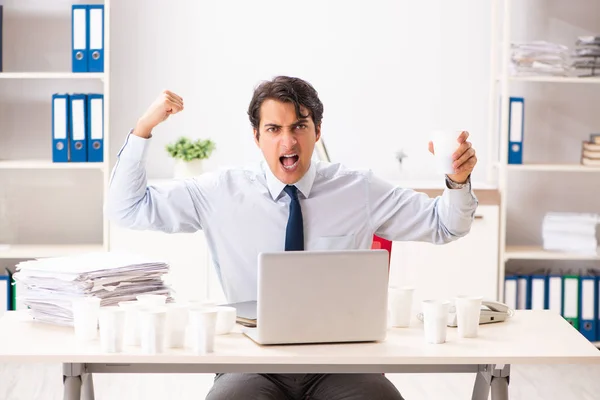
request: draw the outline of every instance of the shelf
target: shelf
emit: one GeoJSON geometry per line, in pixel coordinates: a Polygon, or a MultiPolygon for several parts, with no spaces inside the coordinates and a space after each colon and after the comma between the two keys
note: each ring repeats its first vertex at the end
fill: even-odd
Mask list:
{"type": "Polygon", "coordinates": [[[54,257],[91,252],[100,252],[104,250],[102,245],[7,245],[0,245],[0,259],[22,259],[31,258],[54,257]]]}
{"type": "Polygon", "coordinates": [[[53,163],[52,161],[42,160],[0,160],[0,169],[66,169],[91,169],[102,170],[104,167],[104,163],[96,162],[77,162],[53,163]]]}
{"type": "Polygon", "coordinates": [[[509,170],[520,171],[537,171],[570,172],[600,172],[600,167],[591,166],[587,166],[579,164],[511,164],[506,166],[509,170]]]}
{"type": "Polygon", "coordinates": [[[526,260],[600,260],[600,252],[598,252],[594,255],[583,254],[554,251],[546,251],[540,246],[506,246],[505,260],[515,259],[526,260]]]}
{"type": "Polygon", "coordinates": [[[0,74],[0,79],[103,79],[105,73],[83,73],[61,72],[4,72],[0,74]]]}
{"type": "Polygon", "coordinates": [[[522,82],[537,82],[560,83],[569,83],[600,84],[600,76],[592,77],[574,77],[552,76],[509,76],[508,79],[509,81],[522,82]]]}

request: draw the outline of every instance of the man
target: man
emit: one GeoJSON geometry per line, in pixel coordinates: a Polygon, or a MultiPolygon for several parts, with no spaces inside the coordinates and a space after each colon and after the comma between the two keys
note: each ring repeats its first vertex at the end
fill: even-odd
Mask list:
{"type": "MultiPolygon", "coordinates": [[[[445,177],[448,188],[437,199],[411,190],[398,188],[368,172],[352,171],[338,164],[311,162],[315,143],[320,138],[323,107],[313,86],[300,79],[282,76],[263,83],[256,88],[248,110],[254,138],[264,157],[264,162],[255,167],[222,171],[180,181],[166,188],[147,186],[145,171],[146,155],[153,128],[170,116],[184,110],[183,98],[169,91],[162,93],[139,120],[119,152],[108,193],[107,212],[112,221],[133,229],[151,229],[169,232],[190,232],[204,230],[221,284],[229,302],[256,300],[257,280],[257,257],[260,252],[290,250],[339,249],[370,249],[374,234],[392,240],[426,241],[442,245],[468,234],[478,202],[470,188],[470,175],[477,161],[475,151],[467,140],[468,132],[463,132],[458,140],[460,144],[454,156],[455,173],[445,177]]],[[[324,400],[403,399],[397,389],[381,374],[218,374],[208,396],[209,400],[264,399],[280,400],[290,398],[324,400]]],[[[434,151],[431,142],[428,150],[434,151]]]]}

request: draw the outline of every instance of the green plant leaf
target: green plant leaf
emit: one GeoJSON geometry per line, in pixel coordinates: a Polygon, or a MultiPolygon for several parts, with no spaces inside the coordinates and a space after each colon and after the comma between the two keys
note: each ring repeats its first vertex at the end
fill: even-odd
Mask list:
{"type": "Polygon", "coordinates": [[[189,161],[201,159],[208,159],[216,148],[215,143],[209,139],[198,139],[194,141],[186,137],[179,137],[177,140],[171,143],[167,144],[165,148],[169,155],[174,158],[189,161]]]}

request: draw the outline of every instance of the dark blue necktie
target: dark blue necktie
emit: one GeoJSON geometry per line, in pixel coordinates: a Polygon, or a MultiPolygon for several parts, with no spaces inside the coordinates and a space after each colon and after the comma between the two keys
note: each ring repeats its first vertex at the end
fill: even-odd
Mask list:
{"type": "Polygon", "coordinates": [[[304,246],[303,221],[302,214],[297,192],[297,187],[288,185],[283,189],[290,197],[289,217],[286,230],[285,251],[304,251],[304,246]]]}

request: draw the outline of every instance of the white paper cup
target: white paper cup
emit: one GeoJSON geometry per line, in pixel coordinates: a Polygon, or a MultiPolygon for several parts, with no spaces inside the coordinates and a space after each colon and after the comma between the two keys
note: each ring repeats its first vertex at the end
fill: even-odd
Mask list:
{"type": "Polygon", "coordinates": [[[139,301],[124,301],[118,303],[119,307],[123,308],[125,312],[124,344],[127,346],[140,346],[140,319],[139,310],[142,305],[139,301]]]}
{"type": "Polygon", "coordinates": [[[216,328],[216,335],[221,335],[228,334],[234,329],[236,322],[237,315],[237,311],[234,307],[226,306],[217,306],[218,313],[217,317],[216,328]]]}
{"type": "Polygon", "coordinates": [[[193,351],[197,354],[206,354],[214,351],[214,342],[218,313],[218,308],[196,308],[194,309],[190,309],[190,320],[191,346],[193,351]]]}
{"type": "Polygon", "coordinates": [[[482,297],[478,296],[457,296],[455,300],[458,337],[469,338],[477,337],[479,324],[482,300],[482,297]]]}
{"type": "Polygon", "coordinates": [[[164,352],[166,329],[166,320],[167,312],[166,308],[148,308],[140,307],[140,341],[142,352],[149,354],[156,354],[164,352]]]}
{"type": "Polygon", "coordinates": [[[449,309],[449,302],[441,300],[426,300],[422,302],[425,339],[426,339],[427,343],[437,344],[444,343],[446,340],[447,325],[449,309]]]}
{"type": "Polygon", "coordinates": [[[126,313],[125,309],[117,306],[111,306],[107,307],[101,307],[99,311],[99,324],[101,348],[103,352],[114,353],[122,352],[123,350],[125,325],[125,319],[126,313]]]}
{"type": "Polygon", "coordinates": [[[171,348],[183,348],[185,345],[186,328],[188,324],[189,307],[187,304],[177,303],[166,304],[167,315],[166,320],[166,341],[165,346],[171,348]]]}
{"type": "Polygon", "coordinates": [[[390,321],[389,325],[392,327],[407,327],[410,325],[414,288],[410,287],[397,287],[391,286],[388,290],[389,315],[390,321]]]}
{"type": "Polygon", "coordinates": [[[137,300],[144,306],[153,307],[165,305],[166,301],[166,296],[164,295],[150,294],[142,294],[144,295],[140,295],[136,296],[137,300]]]}
{"type": "Polygon", "coordinates": [[[432,135],[432,139],[434,151],[434,156],[437,172],[444,174],[454,174],[455,172],[453,165],[454,161],[453,156],[454,153],[459,146],[458,139],[461,131],[451,130],[441,130],[437,131],[434,131],[432,135]]]}
{"type": "Polygon", "coordinates": [[[98,321],[101,299],[96,297],[89,297],[89,296],[72,300],[73,323],[76,339],[80,341],[89,341],[97,339],[98,327],[98,321]]]}

